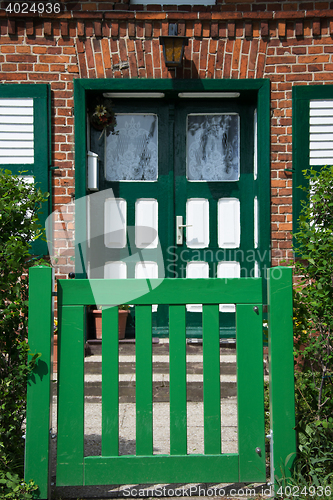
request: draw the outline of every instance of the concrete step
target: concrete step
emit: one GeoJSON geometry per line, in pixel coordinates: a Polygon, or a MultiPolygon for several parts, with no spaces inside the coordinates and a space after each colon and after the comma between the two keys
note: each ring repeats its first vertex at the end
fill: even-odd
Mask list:
{"type": "MultiPolygon", "coordinates": [[[[153,343],[153,384],[153,402],[169,402],[170,397],[169,368],[169,344],[167,339],[160,340],[156,339],[153,343]]],[[[119,342],[119,403],[135,403],[136,384],[135,379],[135,342],[119,342]]],[[[186,345],[187,398],[188,402],[203,402],[203,348],[201,343],[195,343],[186,345]]],[[[101,403],[102,362],[101,349],[101,342],[89,346],[85,359],[85,401],[91,403],[101,403]]],[[[236,353],[234,348],[222,348],[220,350],[220,365],[221,399],[235,397],[237,393],[236,360],[236,353]]],[[[52,394],[56,395],[56,383],[52,394]]],[[[58,374],[54,374],[55,381],[58,374]]]]}
{"type": "MultiPolygon", "coordinates": [[[[85,365],[85,375],[102,374],[102,362],[99,360],[86,360],[85,365]]],[[[153,360],[153,372],[154,376],[160,374],[169,374],[169,360],[168,358],[164,360],[153,360]]],[[[124,361],[120,357],[119,368],[120,375],[135,374],[135,360],[131,361],[124,361]]],[[[203,363],[199,361],[198,362],[188,361],[186,364],[186,370],[188,375],[202,375],[203,371],[203,363]]],[[[220,362],[220,373],[223,375],[236,375],[236,362],[229,361],[231,362],[220,362]]]]}

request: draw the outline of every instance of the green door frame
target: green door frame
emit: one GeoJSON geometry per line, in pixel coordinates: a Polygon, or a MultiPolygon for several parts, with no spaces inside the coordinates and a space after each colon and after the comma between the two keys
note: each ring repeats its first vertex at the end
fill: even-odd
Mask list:
{"type": "MultiPolygon", "coordinates": [[[[240,92],[243,99],[256,97],[257,101],[258,145],[257,151],[258,176],[255,186],[255,196],[257,196],[260,207],[259,214],[259,248],[261,267],[268,269],[270,265],[270,134],[270,83],[269,79],[245,80],[194,80],[148,79],[144,80],[132,79],[75,79],[74,84],[75,140],[75,166],[76,170],[75,183],[75,190],[76,200],[87,195],[86,174],[87,143],[86,130],[86,95],[88,91],[113,92],[163,92],[167,98],[177,97],[179,92],[240,92]],[[84,175],[80,175],[83,170],[84,175]]],[[[86,278],[86,271],[84,265],[80,266],[80,262],[84,262],[85,249],[76,244],[76,278],[86,278]]],[[[86,225],[85,216],[80,212],[80,219],[76,218],[76,241],[86,241],[86,225]]]]}

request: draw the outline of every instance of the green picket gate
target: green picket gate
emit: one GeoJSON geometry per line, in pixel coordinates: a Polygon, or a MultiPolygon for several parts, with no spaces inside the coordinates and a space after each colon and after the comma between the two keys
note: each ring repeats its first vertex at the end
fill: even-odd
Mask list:
{"type": "MultiPolygon", "coordinates": [[[[48,499],[50,490],[51,395],[53,314],[53,298],[57,295],[58,318],[58,394],[57,463],[56,486],[167,483],[204,483],[266,482],[264,420],[262,278],[217,279],[165,279],[160,282],[149,280],[57,280],[57,294],[53,292],[52,270],[47,267],[35,267],[30,270],[29,322],[29,343],[31,351],[42,353],[28,382],[25,472],[25,480],[33,479],[39,486],[39,499],[48,499]],[[84,350],[85,308],[92,304],[102,304],[102,450],[100,456],[84,456],[84,350]],[[118,308],[109,306],[119,303],[130,303],[136,306],[136,454],[119,456],[119,409],[118,308]],[[169,304],[170,436],[170,455],[153,454],[152,339],[152,304],[169,304]],[[204,454],[187,454],[186,383],[186,333],[185,310],[188,303],[203,304],[203,374],[204,454]],[[236,303],[238,438],[238,453],[221,453],[221,430],[219,308],[220,303],[236,303]]],[[[271,443],[271,480],[289,476],[295,454],[292,307],[292,272],[290,268],[276,267],[268,271],[268,283],[271,443]]]]}

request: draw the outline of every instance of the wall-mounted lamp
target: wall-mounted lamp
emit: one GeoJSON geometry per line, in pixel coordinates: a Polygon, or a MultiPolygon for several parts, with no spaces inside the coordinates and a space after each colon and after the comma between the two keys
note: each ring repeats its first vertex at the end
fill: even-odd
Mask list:
{"type": "Polygon", "coordinates": [[[188,42],[188,37],[182,36],[177,36],[177,24],[169,24],[169,35],[165,36],[160,36],[160,43],[163,47],[163,53],[165,61],[166,66],[173,67],[181,66],[182,61],[184,52],[184,47],[188,42]]]}

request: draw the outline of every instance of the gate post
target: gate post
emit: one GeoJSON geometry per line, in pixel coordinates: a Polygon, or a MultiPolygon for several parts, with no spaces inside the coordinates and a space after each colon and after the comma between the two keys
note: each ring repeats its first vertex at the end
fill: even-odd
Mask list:
{"type": "Polygon", "coordinates": [[[292,269],[285,267],[275,267],[268,270],[268,304],[269,332],[268,342],[269,354],[269,388],[271,443],[271,480],[276,490],[278,486],[278,480],[284,487],[291,475],[293,465],[296,455],[295,409],[294,386],[293,330],[292,269]]]}
{"type": "Polygon", "coordinates": [[[34,266],[29,271],[29,305],[28,328],[28,340],[31,353],[42,353],[28,379],[27,392],[26,433],[25,456],[25,481],[33,480],[39,487],[37,498],[45,500],[50,497],[49,465],[50,459],[51,397],[51,377],[52,373],[51,352],[51,342],[53,330],[52,283],[52,268],[44,266],[34,266]]]}

